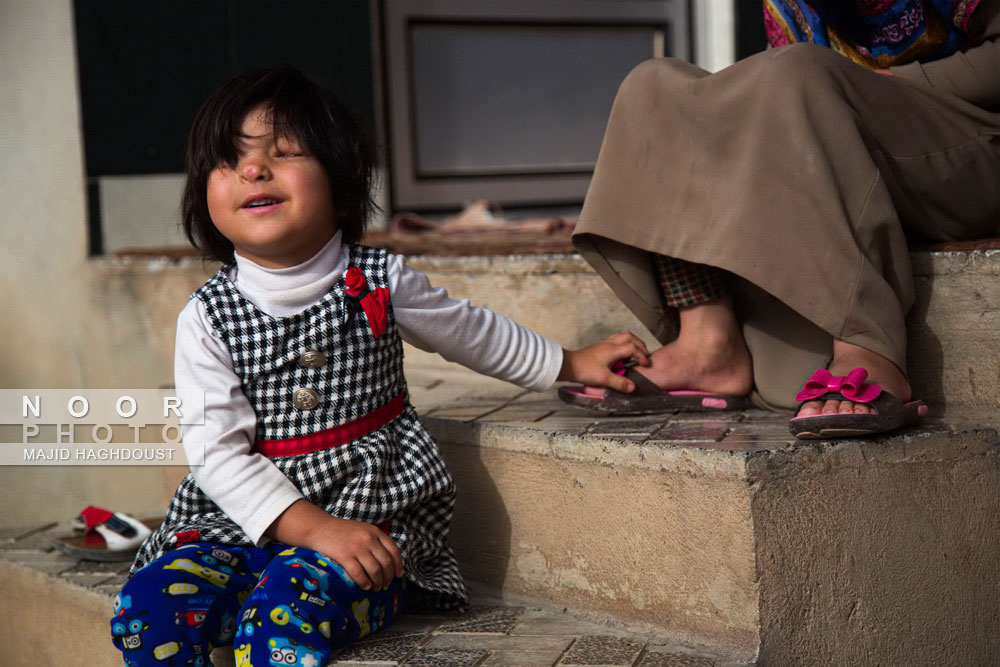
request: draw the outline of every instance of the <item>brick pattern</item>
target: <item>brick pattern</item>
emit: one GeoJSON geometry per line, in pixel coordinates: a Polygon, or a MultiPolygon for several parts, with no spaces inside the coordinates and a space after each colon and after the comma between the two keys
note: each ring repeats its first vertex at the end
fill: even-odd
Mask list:
{"type": "Polygon", "coordinates": [[[757,451],[786,449],[800,443],[789,433],[787,415],[754,409],[737,412],[675,412],[644,416],[618,416],[580,410],[562,403],[552,391],[541,394],[519,390],[515,386],[508,390],[488,385],[478,391],[457,392],[454,385],[445,382],[431,386],[430,382],[413,393],[421,419],[444,420],[470,425],[498,425],[539,431],[551,435],[614,440],[635,445],[692,447],[749,454],[757,451]]]}
{"type": "MultiPolygon", "coordinates": [[[[571,614],[511,605],[486,605],[473,599],[473,607],[464,615],[407,615],[386,630],[342,650],[329,665],[348,667],[391,666],[416,667],[603,667],[746,667],[676,645],[578,619],[571,614]]],[[[491,380],[476,386],[416,373],[411,384],[414,402],[422,416],[442,424],[449,421],[471,429],[479,425],[536,430],[549,435],[592,441],[617,441],[652,449],[674,446],[746,452],[789,448],[795,441],[787,429],[787,417],[763,411],[715,413],[678,413],[640,417],[617,417],[579,411],[560,402],[553,391],[541,395],[491,380]]],[[[46,525],[0,529],[0,559],[29,567],[64,581],[68,586],[81,586],[110,597],[124,584],[130,561],[103,563],[78,561],[53,548],[53,539],[69,531],[64,525],[46,525]]],[[[232,667],[231,654],[220,648],[212,654],[218,667],[232,667]]]]}
{"type": "Polygon", "coordinates": [[[340,667],[359,667],[371,665],[397,665],[405,667],[683,667],[738,667],[715,657],[680,647],[661,645],[643,638],[611,634],[602,626],[576,618],[568,614],[518,606],[473,606],[466,614],[457,616],[405,616],[387,631],[373,636],[344,649],[331,664],[340,667]]]}
{"type": "MultiPolygon", "coordinates": [[[[685,647],[661,644],[645,635],[632,637],[626,630],[611,630],[605,626],[578,618],[568,613],[514,605],[485,604],[474,599],[473,605],[466,613],[445,615],[404,615],[386,631],[377,633],[340,651],[328,667],[369,667],[374,665],[412,667],[742,667],[685,647]]],[[[130,561],[104,563],[81,561],[64,554],[53,546],[53,539],[69,533],[68,527],[56,524],[0,529],[0,559],[42,572],[71,586],[88,588],[110,599],[125,581],[130,561]]],[[[213,653],[213,661],[220,667],[233,667],[231,654],[221,647],[213,653]]]]}

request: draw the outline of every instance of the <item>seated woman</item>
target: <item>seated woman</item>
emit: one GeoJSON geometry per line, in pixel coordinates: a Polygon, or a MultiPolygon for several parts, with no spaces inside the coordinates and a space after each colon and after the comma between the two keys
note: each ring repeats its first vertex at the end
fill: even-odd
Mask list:
{"type": "Polygon", "coordinates": [[[627,371],[640,387],[631,394],[573,389],[563,392],[564,400],[583,406],[643,413],[692,405],[733,409],[749,399],[761,407],[798,412],[789,425],[798,437],[832,437],[882,432],[919,420],[928,408],[913,399],[906,373],[905,315],[915,300],[907,240],[948,241],[996,236],[1000,217],[1000,4],[996,0],[856,2],[765,0],[765,21],[771,48],[713,74],[675,59],[655,59],[638,66],[623,82],[613,108],[592,183],[573,240],[579,251],[664,346],[652,354],[652,366],[627,371]]]}

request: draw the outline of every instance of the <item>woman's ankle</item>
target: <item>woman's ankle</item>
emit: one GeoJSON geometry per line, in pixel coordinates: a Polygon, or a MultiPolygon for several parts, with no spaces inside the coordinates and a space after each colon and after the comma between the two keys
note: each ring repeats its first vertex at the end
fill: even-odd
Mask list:
{"type": "Polygon", "coordinates": [[[752,362],[733,309],[731,298],[727,296],[706,303],[681,309],[681,327],[677,339],[651,354],[652,366],[638,369],[663,390],[692,389],[744,396],[752,389],[752,362]]]}
{"type": "Polygon", "coordinates": [[[706,355],[705,361],[710,362],[713,356],[723,363],[744,358],[750,359],[731,297],[726,295],[717,299],[701,304],[680,309],[680,327],[677,342],[682,348],[699,350],[706,355]]]}
{"type": "Polygon", "coordinates": [[[835,339],[833,346],[833,358],[828,369],[835,375],[845,375],[855,368],[864,368],[868,373],[867,382],[880,385],[885,390],[905,402],[911,398],[911,388],[904,371],[892,361],[868,349],[846,341],[835,339]]]}

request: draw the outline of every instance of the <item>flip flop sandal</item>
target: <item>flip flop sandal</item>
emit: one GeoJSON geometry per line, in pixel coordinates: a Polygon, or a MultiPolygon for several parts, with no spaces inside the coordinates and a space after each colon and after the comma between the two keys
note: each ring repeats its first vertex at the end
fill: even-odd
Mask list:
{"type": "Polygon", "coordinates": [[[565,386],[558,389],[559,398],[568,404],[578,408],[625,414],[655,414],[680,410],[689,411],[717,411],[749,409],[753,406],[747,397],[740,397],[708,392],[689,390],[673,390],[669,391],[661,389],[636,370],[633,365],[618,372],[635,384],[633,393],[625,393],[607,387],[601,397],[587,394],[584,386],[565,386]]]}
{"type": "Polygon", "coordinates": [[[56,538],[53,542],[54,546],[71,556],[87,560],[102,561],[124,561],[133,558],[138,548],[143,542],[162,521],[162,518],[139,520],[125,514],[112,512],[93,506],[89,506],[70,522],[71,527],[82,534],[56,538]]]}
{"type": "Polygon", "coordinates": [[[857,367],[844,377],[833,376],[827,369],[817,369],[796,397],[800,405],[808,401],[825,400],[837,400],[868,404],[876,410],[875,414],[839,414],[793,417],[789,423],[790,432],[799,439],[824,439],[867,436],[883,433],[919,423],[928,412],[928,406],[921,400],[912,400],[905,403],[876,384],[866,384],[867,370],[857,367]]]}

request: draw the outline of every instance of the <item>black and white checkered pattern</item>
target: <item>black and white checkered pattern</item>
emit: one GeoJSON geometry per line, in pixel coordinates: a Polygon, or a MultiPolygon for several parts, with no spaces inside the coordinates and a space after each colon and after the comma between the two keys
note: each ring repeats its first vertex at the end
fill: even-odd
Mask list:
{"type": "MultiPolygon", "coordinates": [[[[454,485],[433,441],[420,424],[406,393],[402,347],[390,305],[386,329],[378,339],[373,336],[366,315],[359,313],[348,328],[343,276],[321,300],[297,315],[283,318],[270,317],[240,295],[227,276],[228,267],[224,267],[191,297],[202,299],[213,327],[232,352],[234,368],[243,381],[244,391],[257,415],[257,439],[281,439],[317,432],[368,414],[402,391],[407,398],[403,414],[375,432],[344,445],[302,455],[273,458],[273,462],[296,484],[306,499],[335,516],[375,524],[390,520],[390,533],[403,554],[408,578],[422,590],[416,596],[424,605],[444,609],[466,604],[465,587],[447,540],[455,496],[454,485]],[[298,410],[291,401],[294,389],[310,387],[320,394],[320,404],[312,410],[298,410]],[[320,350],[328,362],[319,368],[306,368],[297,361],[306,350],[320,350]]],[[[206,497],[189,474],[181,483],[171,503],[164,523],[142,547],[132,568],[133,572],[177,545],[176,533],[198,529],[198,539],[232,545],[252,545],[247,535],[206,497]]],[[[361,269],[371,290],[388,286],[385,250],[351,246],[349,265],[361,269]]]]}

